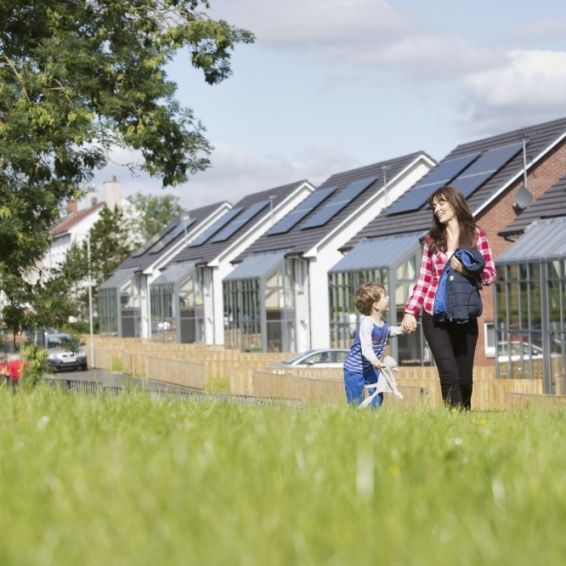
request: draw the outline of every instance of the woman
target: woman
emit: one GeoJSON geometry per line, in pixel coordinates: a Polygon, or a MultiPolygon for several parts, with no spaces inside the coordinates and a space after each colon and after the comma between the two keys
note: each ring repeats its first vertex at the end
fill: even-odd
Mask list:
{"type": "Polygon", "coordinates": [[[439,281],[445,266],[449,262],[452,269],[464,275],[473,277],[453,254],[457,248],[478,248],[486,263],[477,281],[480,287],[493,283],[495,279],[495,268],[491,251],[486,235],[475,223],[470,210],[461,192],[453,187],[444,187],[437,190],[429,200],[433,210],[433,222],[431,230],[426,236],[419,276],[404,310],[405,314],[401,326],[407,332],[414,332],[416,328],[416,320],[421,314],[424,333],[438,368],[443,400],[449,406],[470,409],[473,384],[473,363],[478,334],[478,320],[474,318],[463,324],[447,320],[441,321],[433,319],[434,302],[439,281]]]}

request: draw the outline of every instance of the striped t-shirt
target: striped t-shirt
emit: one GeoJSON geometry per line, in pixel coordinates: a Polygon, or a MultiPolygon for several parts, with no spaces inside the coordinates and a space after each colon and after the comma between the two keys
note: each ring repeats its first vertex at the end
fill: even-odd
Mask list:
{"type": "Polygon", "coordinates": [[[381,326],[377,325],[370,317],[364,317],[361,322],[360,327],[357,329],[354,340],[349,353],[344,364],[344,369],[351,372],[358,373],[362,373],[367,376],[371,376],[375,375],[375,368],[371,362],[362,353],[362,346],[360,334],[364,335],[371,336],[371,348],[376,358],[379,359],[383,353],[384,349],[387,344],[389,329],[386,321],[381,326]]]}

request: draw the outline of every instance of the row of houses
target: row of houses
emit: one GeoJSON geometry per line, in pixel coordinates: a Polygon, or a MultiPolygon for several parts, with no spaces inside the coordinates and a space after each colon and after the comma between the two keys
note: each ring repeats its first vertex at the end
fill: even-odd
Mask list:
{"type": "MultiPolygon", "coordinates": [[[[419,267],[423,238],[432,221],[427,199],[437,188],[449,184],[462,190],[478,224],[487,232],[496,260],[499,278],[495,288],[483,290],[484,306],[476,362],[480,365],[497,365],[500,376],[513,377],[531,376],[538,366],[543,374],[547,393],[565,385],[566,233],[566,118],[459,145],[437,163],[424,150],[346,172],[334,173],[317,188],[306,179],[250,195],[235,204],[222,202],[187,212],[129,257],[98,290],[100,331],[106,334],[185,342],[219,344],[247,351],[301,351],[311,348],[348,347],[358,320],[352,294],[361,283],[375,279],[387,287],[392,298],[388,322],[398,323],[419,267]]],[[[392,353],[404,364],[430,364],[430,353],[420,332],[394,340],[392,353]]]]}

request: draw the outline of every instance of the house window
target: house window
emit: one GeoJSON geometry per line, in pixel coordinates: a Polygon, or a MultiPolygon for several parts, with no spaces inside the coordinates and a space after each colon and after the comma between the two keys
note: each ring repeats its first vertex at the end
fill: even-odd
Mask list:
{"type": "Polygon", "coordinates": [[[485,322],[484,325],[484,348],[486,357],[495,357],[496,351],[496,343],[495,322],[485,322]]]}

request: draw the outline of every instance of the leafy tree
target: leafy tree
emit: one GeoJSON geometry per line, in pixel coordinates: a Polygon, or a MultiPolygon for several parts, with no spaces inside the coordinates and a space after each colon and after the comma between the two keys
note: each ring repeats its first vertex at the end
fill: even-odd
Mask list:
{"type": "Polygon", "coordinates": [[[192,66],[203,71],[205,80],[210,84],[218,83],[230,75],[230,55],[236,44],[253,42],[252,34],[220,20],[212,20],[202,11],[210,6],[206,0],[13,0],[0,3],[0,262],[8,272],[21,273],[41,256],[47,244],[46,232],[53,224],[62,202],[76,195],[77,189],[91,179],[94,170],[106,164],[110,150],[117,146],[139,151],[142,157],[141,168],[153,176],[161,177],[164,187],[184,182],[189,175],[208,167],[211,148],[190,109],[182,108],[175,99],[176,84],[167,78],[165,67],[178,50],[187,48],[192,66]]]}
{"type": "Polygon", "coordinates": [[[70,316],[85,317],[88,307],[87,298],[88,290],[83,286],[88,273],[87,251],[85,244],[80,245],[73,242],[67,251],[64,263],[59,268],[52,270],[48,278],[40,277],[34,286],[32,295],[33,319],[34,327],[50,327],[61,328],[67,323],[70,316]]]}
{"type": "Polygon", "coordinates": [[[33,295],[33,285],[21,280],[21,276],[2,270],[3,291],[10,300],[8,304],[3,307],[2,313],[4,326],[11,331],[14,347],[16,343],[16,335],[19,330],[30,325],[32,312],[30,306],[33,295]]]}
{"type": "MultiPolygon", "coordinates": [[[[132,240],[128,225],[124,218],[123,210],[117,207],[112,210],[105,206],[101,210],[99,219],[90,230],[91,250],[91,274],[93,278],[93,284],[97,286],[107,279],[113,270],[129,256],[135,244],[132,240]]],[[[86,242],[82,252],[86,255],[86,242]]],[[[68,266],[67,270],[72,271],[72,266],[68,266]]]]}
{"type": "Polygon", "coordinates": [[[55,327],[60,328],[66,324],[70,316],[85,316],[88,307],[87,298],[87,291],[84,287],[83,283],[88,273],[86,247],[73,244],[68,250],[66,260],[60,268],[52,270],[48,273],[40,273],[33,283],[22,279],[19,275],[7,272],[2,274],[4,291],[11,299],[10,303],[4,307],[3,312],[4,323],[11,331],[14,337],[20,328],[40,328],[55,327]]]}
{"type": "MultiPolygon", "coordinates": [[[[49,273],[41,275],[34,284],[28,284],[23,287],[15,285],[19,290],[18,302],[14,301],[14,305],[28,305],[16,307],[9,306],[10,320],[12,327],[18,328],[22,326],[62,328],[66,325],[70,316],[86,319],[88,311],[88,293],[87,280],[89,272],[87,241],[80,244],[73,243],[69,248],[63,264],[49,273]],[[24,298],[22,288],[27,292],[24,298]]],[[[130,229],[125,221],[123,210],[117,207],[112,210],[105,206],[101,210],[99,219],[90,231],[91,249],[91,275],[93,279],[93,287],[104,281],[109,275],[130,253],[134,244],[131,238],[130,229]]],[[[11,276],[15,283],[18,278],[11,276]]]]}
{"type": "Polygon", "coordinates": [[[61,273],[57,273],[53,277],[46,281],[39,280],[34,286],[32,296],[30,301],[31,305],[31,313],[29,317],[29,325],[36,328],[60,328],[66,324],[70,316],[76,316],[80,310],[80,297],[76,291],[76,282],[66,279],[61,273]]]}
{"type": "Polygon", "coordinates": [[[183,210],[179,203],[179,197],[171,195],[145,195],[141,193],[137,193],[127,198],[136,208],[140,214],[139,219],[135,222],[136,227],[141,239],[140,244],[148,240],[153,236],[161,231],[164,227],[181,214],[183,210]]]}
{"type": "MultiPolygon", "coordinates": [[[[33,284],[27,283],[23,284],[19,276],[11,274],[4,277],[10,284],[7,289],[13,298],[12,302],[5,308],[5,323],[14,332],[23,327],[45,328],[50,327],[61,328],[66,325],[70,316],[86,319],[88,311],[88,254],[87,241],[80,244],[73,243],[68,250],[63,264],[49,273],[42,273],[33,284]]],[[[91,274],[93,278],[93,286],[100,284],[129,254],[133,245],[123,211],[117,207],[112,210],[105,205],[101,211],[99,220],[95,223],[90,233],[91,243],[91,274]]]]}

